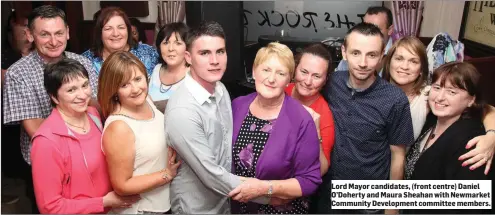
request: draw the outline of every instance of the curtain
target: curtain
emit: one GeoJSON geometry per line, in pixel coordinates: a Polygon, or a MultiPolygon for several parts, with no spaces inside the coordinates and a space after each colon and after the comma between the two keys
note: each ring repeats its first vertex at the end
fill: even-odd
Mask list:
{"type": "Polygon", "coordinates": [[[184,21],[185,15],[185,2],[183,1],[163,1],[159,0],[158,3],[158,15],[155,27],[155,39],[157,34],[161,27],[168,23],[176,22],[180,22],[184,21]]]}
{"type": "Polygon", "coordinates": [[[393,18],[394,32],[392,35],[393,40],[395,41],[405,36],[414,36],[418,37],[420,32],[419,31],[422,19],[422,16],[424,8],[424,1],[393,1],[392,4],[393,8],[392,9],[393,18]]]}

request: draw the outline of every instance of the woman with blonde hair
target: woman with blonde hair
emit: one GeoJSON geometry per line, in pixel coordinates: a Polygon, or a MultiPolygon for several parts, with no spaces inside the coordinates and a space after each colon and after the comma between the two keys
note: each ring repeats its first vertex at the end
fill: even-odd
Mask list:
{"type": "MultiPolygon", "coordinates": [[[[420,40],[414,37],[404,37],[395,42],[384,61],[383,78],[402,89],[409,99],[415,140],[418,139],[422,128],[426,121],[427,116],[431,109],[428,105],[427,99],[431,88],[428,84],[428,62],[424,45],[420,40]]],[[[462,164],[463,166],[473,164],[470,169],[475,169],[486,163],[485,173],[487,174],[490,168],[495,146],[495,132],[487,132],[486,134],[474,138],[466,144],[470,147],[476,143],[476,148],[468,152],[460,157],[461,160],[467,160],[462,164]]],[[[487,130],[495,129],[495,108],[489,105],[485,110],[483,119],[483,123],[487,130]]]]}
{"type": "MultiPolygon", "coordinates": [[[[258,196],[232,195],[233,199],[241,202],[234,207],[233,212],[242,213],[266,213],[270,214],[281,213],[308,213],[308,204],[307,197],[314,193],[321,182],[319,154],[320,154],[320,145],[315,124],[310,114],[300,102],[285,94],[284,90],[294,75],[295,62],[291,50],[285,45],[273,42],[258,51],[253,66],[253,77],[255,81],[256,92],[248,95],[237,98],[232,102],[233,122],[233,155],[234,159],[233,168],[234,174],[245,177],[254,177],[261,180],[270,180],[268,189],[260,193],[289,202],[280,206],[262,205],[246,201],[258,196]]],[[[250,184],[242,184],[230,193],[235,193],[246,188],[250,184]]]]}
{"type": "Polygon", "coordinates": [[[99,79],[99,88],[98,101],[106,120],[103,132],[102,143],[102,149],[106,156],[111,183],[116,193],[123,196],[140,194],[141,199],[130,208],[117,210],[113,210],[112,213],[140,214],[153,213],[165,213],[170,211],[169,184],[177,173],[177,169],[180,163],[175,163],[175,151],[168,148],[163,130],[164,116],[154,105],[148,95],[148,80],[145,67],[138,58],[131,53],[124,51],[117,51],[110,55],[103,65],[99,79]]]}

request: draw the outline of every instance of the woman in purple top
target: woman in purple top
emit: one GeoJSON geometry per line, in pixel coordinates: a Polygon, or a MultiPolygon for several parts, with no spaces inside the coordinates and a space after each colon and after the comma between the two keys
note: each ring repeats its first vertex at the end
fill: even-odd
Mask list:
{"type": "MultiPolygon", "coordinates": [[[[293,55],[288,47],[279,43],[271,43],[257,52],[253,67],[253,75],[257,92],[235,99],[232,104],[233,118],[233,166],[232,171],[237,175],[245,177],[254,177],[261,180],[268,180],[269,188],[265,194],[263,189],[262,194],[272,198],[272,205],[264,205],[248,202],[251,197],[242,197],[241,194],[232,196],[234,200],[232,213],[266,213],[270,214],[283,213],[308,213],[308,203],[306,197],[312,194],[321,182],[319,155],[319,143],[315,124],[310,114],[300,103],[284,93],[285,88],[293,76],[295,65],[293,55]],[[274,206],[273,202],[277,202],[278,206],[274,206]]],[[[248,185],[241,184],[236,190],[251,189],[248,185]]]]}

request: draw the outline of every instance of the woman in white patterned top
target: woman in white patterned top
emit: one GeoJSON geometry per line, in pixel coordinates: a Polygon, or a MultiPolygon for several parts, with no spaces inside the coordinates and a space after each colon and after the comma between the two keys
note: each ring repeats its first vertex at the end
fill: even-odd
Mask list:
{"type": "Polygon", "coordinates": [[[179,162],[175,162],[175,151],[168,148],[163,130],[164,116],[155,106],[148,96],[148,84],[145,66],[131,53],[124,51],[117,51],[109,56],[102,66],[102,72],[99,78],[99,88],[98,101],[101,106],[102,112],[106,120],[102,137],[102,149],[106,156],[111,183],[116,193],[123,196],[139,194],[142,198],[129,208],[110,211],[113,213],[134,214],[163,213],[170,212],[169,184],[176,175],[179,162]]]}
{"type": "MultiPolygon", "coordinates": [[[[414,37],[403,37],[394,43],[384,61],[383,78],[402,89],[409,99],[413,125],[414,135],[416,141],[426,120],[426,116],[430,111],[427,100],[430,87],[427,83],[429,79],[428,64],[425,47],[421,41],[414,37]]],[[[486,163],[485,174],[487,174],[490,168],[495,146],[495,133],[491,132],[473,139],[469,141],[468,146],[476,144],[476,148],[465,154],[460,157],[462,160],[466,160],[462,165],[467,165],[474,164],[470,167],[473,169],[480,167],[486,163]]],[[[489,105],[489,109],[484,115],[483,123],[487,130],[495,128],[495,108],[489,105]]]]}
{"type": "Polygon", "coordinates": [[[157,35],[156,44],[157,49],[160,54],[159,60],[159,64],[156,65],[151,75],[148,92],[151,98],[155,103],[155,104],[160,111],[164,112],[167,101],[179,86],[183,83],[186,73],[189,69],[189,65],[185,60],[186,45],[184,41],[188,28],[183,22],[176,22],[174,23],[170,23],[163,26],[157,35]]]}

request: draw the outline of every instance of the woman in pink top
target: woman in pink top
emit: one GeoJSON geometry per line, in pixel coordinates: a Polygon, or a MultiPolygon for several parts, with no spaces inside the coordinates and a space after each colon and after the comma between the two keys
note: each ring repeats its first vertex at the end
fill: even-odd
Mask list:
{"type": "Polygon", "coordinates": [[[52,112],[33,136],[31,153],[33,180],[37,206],[41,213],[60,214],[103,213],[114,207],[130,207],[140,196],[120,197],[112,191],[108,175],[105,158],[100,148],[102,124],[98,113],[94,107],[88,107],[91,96],[91,89],[88,78],[88,73],[80,63],[71,59],[63,59],[57,63],[49,65],[45,70],[44,79],[44,84],[54,107],[52,112]]]}

